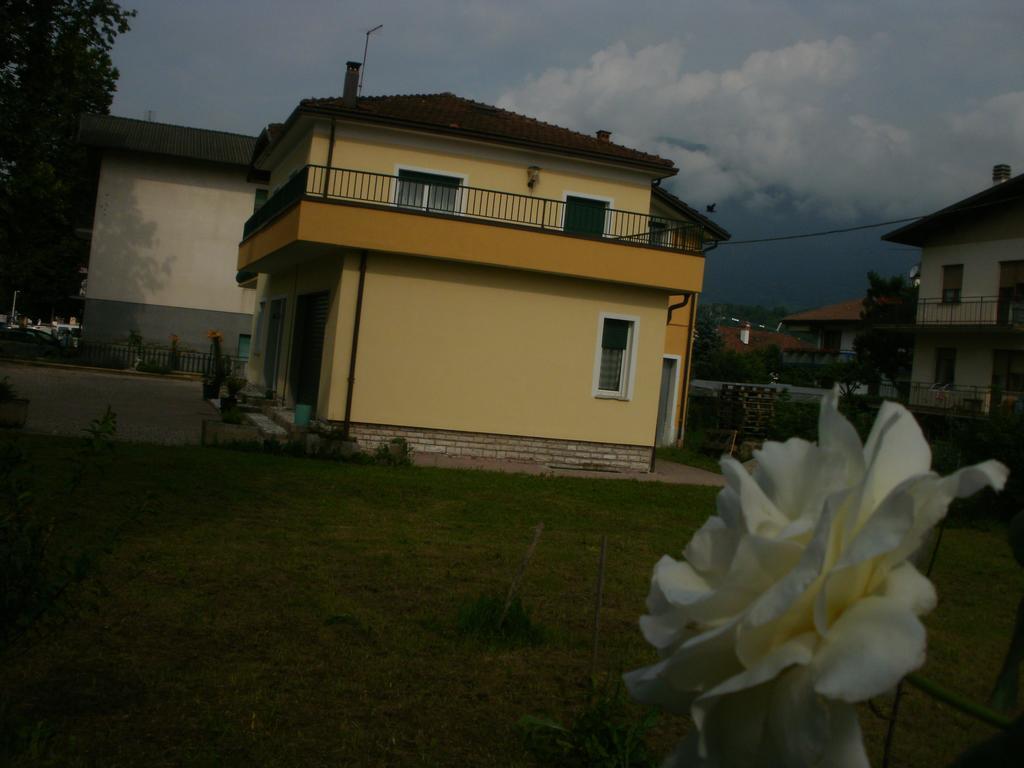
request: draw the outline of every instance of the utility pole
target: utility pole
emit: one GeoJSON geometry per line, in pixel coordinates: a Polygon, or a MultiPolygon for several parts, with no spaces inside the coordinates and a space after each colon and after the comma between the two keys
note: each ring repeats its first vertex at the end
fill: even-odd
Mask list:
{"type": "Polygon", "coordinates": [[[370,35],[383,28],[383,24],[380,24],[375,27],[366,31],[365,35],[364,54],[360,72],[360,77],[358,85],[358,95],[361,96],[365,74],[368,46],[370,35]]]}
{"type": "Polygon", "coordinates": [[[9,319],[9,324],[13,324],[15,320],[16,303],[19,290],[15,290],[13,298],[12,303],[11,313],[9,319]]]}

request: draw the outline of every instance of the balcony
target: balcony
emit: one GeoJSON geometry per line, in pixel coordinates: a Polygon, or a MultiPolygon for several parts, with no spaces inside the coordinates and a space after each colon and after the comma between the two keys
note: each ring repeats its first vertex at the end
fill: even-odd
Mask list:
{"type": "Polygon", "coordinates": [[[880,325],[905,328],[909,326],[921,328],[956,328],[968,330],[991,329],[1010,329],[1024,325],[1024,298],[988,296],[984,297],[961,297],[950,301],[939,298],[918,299],[915,305],[894,305],[880,308],[878,316],[880,325]]]}
{"type": "Polygon", "coordinates": [[[702,253],[704,227],[690,222],[607,208],[573,206],[563,201],[472,187],[434,184],[364,171],[309,165],[304,167],[276,192],[244,225],[243,242],[299,201],[304,200],[357,204],[442,217],[508,225],[551,233],[689,253],[702,253]]]}
{"type": "Polygon", "coordinates": [[[989,387],[976,387],[918,382],[913,382],[910,386],[908,407],[912,410],[961,416],[985,416],[997,410],[1014,411],[1024,406],[1024,392],[1007,391],[989,387]]]}

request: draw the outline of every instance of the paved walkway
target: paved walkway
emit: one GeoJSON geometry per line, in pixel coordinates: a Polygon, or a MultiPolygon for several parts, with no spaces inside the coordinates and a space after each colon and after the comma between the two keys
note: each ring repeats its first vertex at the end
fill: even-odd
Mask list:
{"type": "Polygon", "coordinates": [[[166,444],[196,444],[200,442],[202,420],[216,416],[213,407],[201,398],[201,382],[130,374],[27,365],[2,361],[0,365],[0,379],[7,377],[19,396],[31,399],[25,431],[35,433],[83,436],[82,430],[93,420],[102,416],[109,403],[117,416],[117,438],[126,440],[166,444]]]}
{"type": "Polygon", "coordinates": [[[658,459],[654,473],[630,472],[608,472],[552,467],[534,463],[503,460],[449,456],[444,454],[428,453],[415,453],[413,458],[415,465],[448,468],[475,469],[503,472],[603,479],[616,479],[723,487],[725,483],[723,476],[706,470],[658,459]]]}

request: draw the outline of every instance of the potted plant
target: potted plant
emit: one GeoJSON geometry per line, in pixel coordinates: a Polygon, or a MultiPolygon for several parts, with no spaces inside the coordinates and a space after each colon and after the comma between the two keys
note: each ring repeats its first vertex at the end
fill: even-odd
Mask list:
{"type": "Polygon", "coordinates": [[[207,335],[211,342],[212,369],[203,381],[203,399],[214,399],[219,397],[221,388],[226,378],[222,350],[223,335],[218,330],[210,330],[207,335]]]}
{"type": "Polygon", "coordinates": [[[29,400],[17,397],[16,393],[6,377],[0,381],[0,427],[11,428],[21,428],[26,423],[29,400]]]}
{"type": "Polygon", "coordinates": [[[238,403],[238,393],[243,389],[246,384],[246,380],[239,377],[228,377],[226,381],[228,396],[221,399],[221,408],[222,412],[231,410],[236,408],[238,403]]]}

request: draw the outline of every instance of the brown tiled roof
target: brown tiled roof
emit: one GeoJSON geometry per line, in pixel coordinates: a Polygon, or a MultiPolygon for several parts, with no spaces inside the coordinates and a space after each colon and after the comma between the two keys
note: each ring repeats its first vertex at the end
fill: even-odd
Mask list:
{"type": "Polygon", "coordinates": [[[797,313],[783,318],[783,323],[798,322],[856,322],[860,321],[863,308],[863,298],[857,298],[831,305],[816,308],[797,313]]]}
{"type": "Polygon", "coordinates": [[[726,349],[742,353],[754,351],[774,346],[787,350],[814,350],[814,346],[796,337],[783,333],[757,328],[751,328],[749,343],[744,345],[740,340],[741,327],[720,325],[718,331],[726,349]]]}
{"type": "Polygon", "coordinates": [[[727,240],[731,239],[731,234],[715,222],[687,204],[686,202],[659,185],[660,186],[652,186],[652,193],[655,199],[659,199],[665,204],[677,210],[684,215],[703,224],[705,231],[711,234],[715,240],[727,240]]]}
{"type": "Polygon", "coordinates": [[[85,114],[80,116],[78,139],[80,144],[99,148],[141,152],[248,167],[257,137],[107,115],[85,114]]]}
{"type": "Polygon", "coordinates": [[[412,127],[467,137],[553,150],[644,166],[666,177],[678,172],[671,160],[630,148],[496,107],[445,92],[437,94],[426,94],[361,97],[354,108],[347,108],[340,97],[302,99],[296,111],[333,114],[337,116],[412,127]]]}

